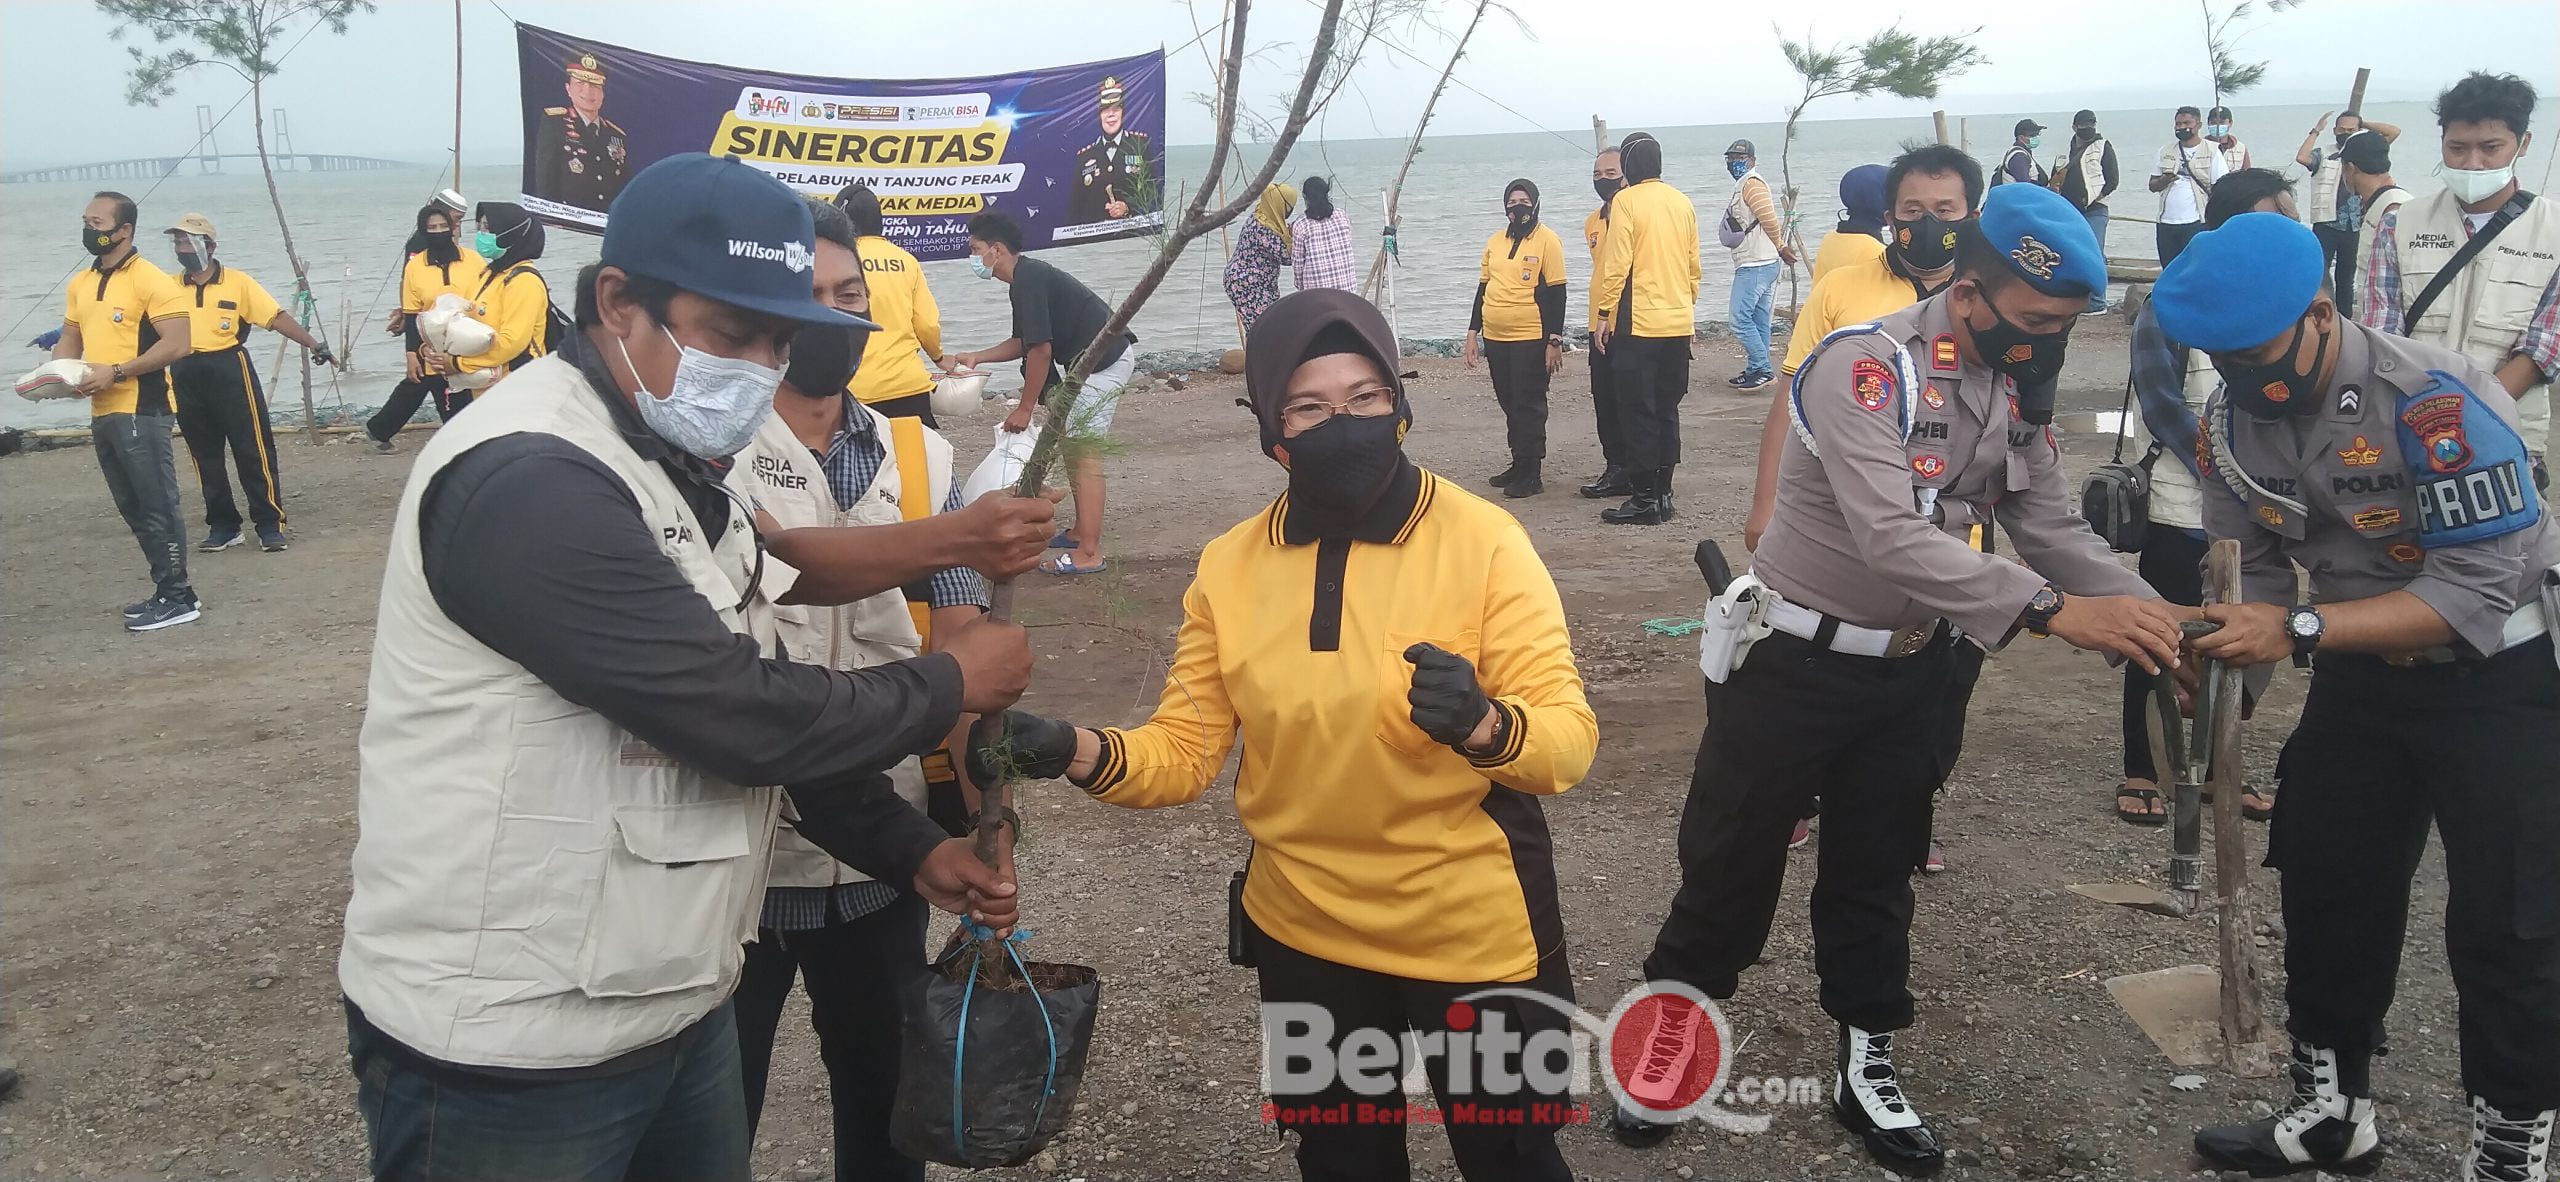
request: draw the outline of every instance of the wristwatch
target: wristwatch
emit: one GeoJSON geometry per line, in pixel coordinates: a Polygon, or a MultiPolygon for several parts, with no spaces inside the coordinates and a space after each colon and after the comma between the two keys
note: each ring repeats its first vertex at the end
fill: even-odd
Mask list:
{"type": "Polygon", "coordinates": [[[2292,608],[2286,616],[2285,629],[2293,645],[2293,663],[2296,668],[2308,668],[2312,656],[2324,636],[2325,626],[2323,618],[2317,609],[2307,604],[2300,604],[2292,608]]]}
{"type": "Polygon", "coordinates": [[[2021,618],[2026,628],[2031,634],[2041,638],[2049,635],[2049,626],[2064,604],[2064,594],[2048,582],[2033,595],[2024,611],[2021,618]]]}

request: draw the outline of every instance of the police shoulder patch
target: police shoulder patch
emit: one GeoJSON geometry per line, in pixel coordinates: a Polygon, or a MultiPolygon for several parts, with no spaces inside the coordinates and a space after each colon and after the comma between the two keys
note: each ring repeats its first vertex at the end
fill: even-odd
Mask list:
{"type": "Polygon", "coordinates": [[[2542,519],[2543,506],[2530,472],[2531,458],[2519,431],[2482,402],[2460,378],[2440,370],[2428,370],[2426,384],[2403,395],[2396,424],[2405,463],[2415,486],[2421,542],[2430,547],[2476,542],[2529,528],[2542,519]]]}
{"type": "Polygon", "coordinates": [[[1893,396],[1895,379],[1890,367],[1882,360],[1871,357],[1861,357],[1854,361],[1851,368],[1852,392],[1860,406],[1870,411],[1881,411],[1890,404],[1893,396]]]}

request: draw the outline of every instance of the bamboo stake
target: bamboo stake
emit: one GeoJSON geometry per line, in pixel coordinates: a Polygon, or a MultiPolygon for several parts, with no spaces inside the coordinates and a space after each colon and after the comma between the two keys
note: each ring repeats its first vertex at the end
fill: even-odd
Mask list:
{"type": "MultiPolygon", "coordinates": [[[[2260,968],[2253,943],[2256,911],[2250,885],[2250,838],[2243,812],[2243,774],[2240,737],[2241,693],[2230,692],[2217,695],[2212,763],[2215,881],[2218,906],[2220,1025],[2229,1068],[2243,1077],[2262,1073],[2265,1037],[2260,968]]],[[[2227,539],[2213,542],[2207,557],[2208,603],[2237,603],[2243,600],[2239,542],[2227,539]]]]}

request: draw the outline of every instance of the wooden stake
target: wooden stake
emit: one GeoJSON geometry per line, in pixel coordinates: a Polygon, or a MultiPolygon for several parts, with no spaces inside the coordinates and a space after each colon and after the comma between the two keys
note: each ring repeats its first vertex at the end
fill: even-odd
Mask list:
{"type": "Polygon", "coordinates": [[[1947,119],[1944,110],[1937,110],[1932,113],[1936,142],[1940,144],[1946,144],[1950,143],[1947,119]]]}
{"type": "Polygon", "coordinates": [[[452,176],[452,186],[455,192],[462,192],[462,182],[460,177],[463,116],[463,17],[461,0],[455,0],[454,10],[455,30],[455,108],[452,176]]]}
{"type": "Polygon", "coordinates": [[[2370,74],[2370,68],[2361,68],[2357,69],[2345,110],[2360,112],[2370,74]]]}
{"type": "MultiPolygon", "coordinates": [[[[2256,911],[2250,885],[2250,838],[2242,807],[2244,787],[2240,737],[2240,678],[2234,673],[2218,695],[2212,761],[2215,881],[2219,943],[2220,1026],[2229,1069],[2246,1078],[2266,1071],[2264,1014],[2260,971],[2254,944],[2256,911]]],[[[2227,539],[2213,542],[2207,553],[2207,603],[2243,602],[2239,542],[2227,539]]]]}
{"type": "Polygon", "coordinates": [[[1592,118],[1592,123],[1594,139],[1594,151],[1596,155],[1609,147],[1608,129],[1605,119],[1595,114],[1592,118]]]}

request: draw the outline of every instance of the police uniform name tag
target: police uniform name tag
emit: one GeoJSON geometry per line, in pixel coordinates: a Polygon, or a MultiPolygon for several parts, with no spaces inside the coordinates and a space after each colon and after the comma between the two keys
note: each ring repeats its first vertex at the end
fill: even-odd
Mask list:
{"type": "Polygon", "coordinates": [[[2480,405],[2467,385],[2445,371],[2429,370],[2427,385],[2402,397],[2396,427],[2415,491],[2421,545],[2428,548],[2477,542],[2529,528],[2541,520],[2543,506],[2531,475],[2531,457],[2520,434],[2502,418],[2480,405]]]}

